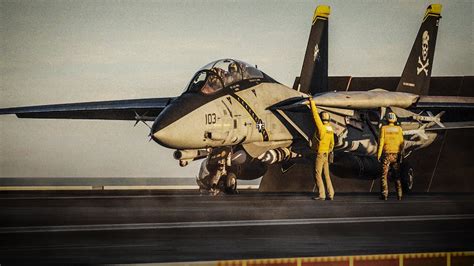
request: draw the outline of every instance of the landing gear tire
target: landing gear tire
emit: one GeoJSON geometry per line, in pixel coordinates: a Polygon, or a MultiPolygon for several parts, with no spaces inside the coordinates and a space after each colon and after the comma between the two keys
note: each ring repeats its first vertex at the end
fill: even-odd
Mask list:
{"type": "Polygon", "coordinates": [[[414,168],[407,162],[405,162],[401,164],[400,173],[400,175],[403,193],[410,193],[413,187],[414,177],[414,168]]]}
{"type": "Polygon", "coordinates": [[[237,178],[235,174],[231,172],[229,172],[225,179],[225,193],[228,194],[236,194],[238,193],[237,188],[237,178]]]}

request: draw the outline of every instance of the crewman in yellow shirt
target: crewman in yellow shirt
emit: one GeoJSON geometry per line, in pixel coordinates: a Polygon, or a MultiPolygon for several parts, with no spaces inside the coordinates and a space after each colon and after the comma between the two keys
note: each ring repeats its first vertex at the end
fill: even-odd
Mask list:
{"type": "Polygon", "coordinates": [[[313,145],[312,145],[316,152],[315,169],[315,179],[319,192],[319,196],[312,198],[316,200],[326,200],[326,192],[322,177],[323,172],[324,174],[329,200],[333,200],[334,196],[334,191],[331,180],[329,170],[329,154],[333,151],[334,145],[334,132],[332,127],[329,122],[330,118],[329,113],[325,112],[321,112],[321,118],[318,112],[316,105],[312,98],[309,98],[311,109],[316,127],[316,131],[313,140],[313,145]]]}
{"type": "Polygon", "coordinates": [[[392,112],[387,113],[386,118],[389,124],[381,127],[377,157],[380,161],[382,165],[381,188],[381,199],[387,200],[388,196],[388,184],[387,179],[388,173],[391,167],[393,168],[394,178],[396,181],[396,187],[398,200],[402,200],[402,189],[400,177],[400,154],[402,153],[404,145],[403,131],[401,127],[395,124],[397,120],[396,115],[392,112]]]}

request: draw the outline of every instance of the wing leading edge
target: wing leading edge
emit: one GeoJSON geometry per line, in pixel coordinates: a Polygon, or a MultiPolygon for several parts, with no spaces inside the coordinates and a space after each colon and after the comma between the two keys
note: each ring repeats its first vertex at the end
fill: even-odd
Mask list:
{"type": "Polygon", "coordinates": [[[119,100],[62,104],[46,105],[20,107],[0,109],[0,115],[14,114],[19,118],[31,118],[54,119],[86,119],[109,120],[136,120],[153,121],[173,98],[148,98],[144,99],[119,100]]]}
{"type": "Polygon", "coordinates": [[[474,109],[474,97],[451,96],[421,96],[416,104],[416,107],[421,108],[462,108],[460,109],[467,108],[474,109]]]}

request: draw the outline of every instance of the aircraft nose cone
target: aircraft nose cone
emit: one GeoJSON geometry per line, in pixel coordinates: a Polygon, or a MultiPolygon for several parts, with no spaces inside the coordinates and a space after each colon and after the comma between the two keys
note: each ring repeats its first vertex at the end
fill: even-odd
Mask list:
{"type": "Polygon", "coordinates": [[[166,128],[168,128],[172,122],[170,122],[166,113],[166,109],[162,111],[162,112],[157,118],[154,122],[152,127],[151,130],[151,134],[150,134],[153,140],[159,144],[171,148],[173,143],[173,138],[171,133],[170,135],[170,130],[166,128]]]}
{"type": "Polygon", "coordinates": [[[203,124],[203,122],[199,122],[202,116],[193,112],[193,108],[184,104],[184,101],[178,99],[166,107],[155,120],[151,129],[151,136],[154,141],[165,147],[175,149],[183,149],[200,148],[203,144],[203,139],[204,133],[200,132],[199,127],[196,127],[196,124],[203,124]]]}
{"type": "Polygon", "coordinates": [[[152,139],[154,140],[161,145],[165,146],[166,147],[173,148],[174,138],[166,128],[164,128],[153,132],[152,135],[152,139]]]}
{"type": "Polygon", "coordinates": [[[157,119],[156,122],[157,126],[152,128],[152,139],[159,144],[165,147],[176,149],[186,149],[201,148],[203,140],[202,138],[203,134],[199,134],[195,129],[192,121],[197,119],[190,116],[186,116],[181,119],[173,122],[167,125],[160,124],[160,119],[157,119]]]}

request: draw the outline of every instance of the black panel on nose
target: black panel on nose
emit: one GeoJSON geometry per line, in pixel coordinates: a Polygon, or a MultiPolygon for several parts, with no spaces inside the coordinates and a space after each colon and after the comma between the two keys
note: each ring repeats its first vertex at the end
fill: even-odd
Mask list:
{"type": "Polygon", "coordinates": [[[178,120],[174,118],[173,113],[173,109],[177,109],[174,107],[178,104],[175,103],[179,100],[177,99],[166,106],[166,107],[157,117],[154,122],[151,128],[151,135],[152,135],[156,132],[164,128],[170,124],[174,121],[178,120]]]}
{"type": "Polygon", "coordinates": [[[184,94],[173,100],[159,115],[155,120],[153,124],[151,130],[152,138],[154,133],[164,128],[188,114],[194,110],[208,102],[216,98],[214,97],[207,97],[201,94],[197,93],[184,93],[184,94]]]}

